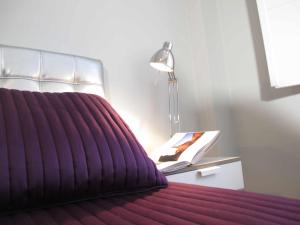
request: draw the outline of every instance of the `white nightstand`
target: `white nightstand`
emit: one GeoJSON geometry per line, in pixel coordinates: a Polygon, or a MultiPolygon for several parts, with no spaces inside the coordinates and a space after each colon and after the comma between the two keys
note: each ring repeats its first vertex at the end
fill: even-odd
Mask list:
{"type": "Polygon", "coordinates": [[[239,157],[217,157],[215,158],[211,157],[203,158],[199,164],[193,165],[178,171],[170,173],[165,174],[169,182],[173,182],[186,183],[206,186],[224,188],[238,190],[243,190],[244,186],[242,167],[241,161],[239,157]]]}

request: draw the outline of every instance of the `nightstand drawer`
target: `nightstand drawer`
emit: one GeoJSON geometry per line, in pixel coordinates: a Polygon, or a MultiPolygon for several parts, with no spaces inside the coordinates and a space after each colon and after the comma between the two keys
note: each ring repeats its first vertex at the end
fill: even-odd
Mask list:
{"type": "Polygon", "coordinates": [[[212,168],[204,171],[193,170],[193,171],[181,173],[176,174],[167,176],[168,181],[172,182],[186,183],[206,186],[215,187],[225,188],[230,189],[239,190],[244,188],[244,184],[243,177],[241,161],[235,161],[237,162],[228,163],[223,165],[219,165],[215,168],[212,168]],[[202,176],[201,173],[205,175],[207,174],[207,176],[202,176]]]}

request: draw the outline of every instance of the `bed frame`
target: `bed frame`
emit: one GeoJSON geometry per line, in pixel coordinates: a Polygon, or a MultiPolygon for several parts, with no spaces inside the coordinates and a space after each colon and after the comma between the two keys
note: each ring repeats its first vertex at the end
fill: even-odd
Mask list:
{"type": "Polygon", "coordinates": [[[77,56],[40,50],[0,45],[0,87],[11,89],[45,92],[82,92],[96,94],[104,97],[103,68],[103,63],[99,60],[77,56]]]}

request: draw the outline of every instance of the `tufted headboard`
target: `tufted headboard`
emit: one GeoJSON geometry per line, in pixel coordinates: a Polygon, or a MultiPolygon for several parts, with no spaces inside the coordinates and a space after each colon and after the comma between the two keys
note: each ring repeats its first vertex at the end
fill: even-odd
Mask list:
{"type": "Polygon", "coordinates": [[[103,72],[102,61],[83,57],[32,49],[0,45],[0,87],[12,89],[47,92],[81,92],[97,94],[104,97],[103,72]]]}

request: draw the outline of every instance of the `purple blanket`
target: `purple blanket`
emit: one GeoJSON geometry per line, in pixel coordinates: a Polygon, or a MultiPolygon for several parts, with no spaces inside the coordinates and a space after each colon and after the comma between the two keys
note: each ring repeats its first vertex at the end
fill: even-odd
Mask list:
{"type": "Polygon", "coordinates": [[[154,164],[149,158],[128,127],[107,101],[96,95],[77,93],[45,93],[11,90],[0,88],[0,211],[26,207],[34,207],[42,205],[106,195],[116,192],[124,192],[166,186],[166,179],[156,168],[154,164]]]}
{"type": "Polygon", "coordinates": [[[172,183],[166,188],[142,194],[138,194],[88,201],[57,207],[13,214],[0,218],[0,225],[103,225],[107,224],[114,225],[161,225],[165,224],[176,225],[191,225],[195,224],[216,225],[300,225],[300,201],[284,198],[244,192],[172,183]]]}

